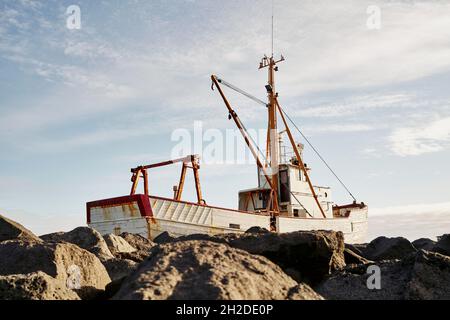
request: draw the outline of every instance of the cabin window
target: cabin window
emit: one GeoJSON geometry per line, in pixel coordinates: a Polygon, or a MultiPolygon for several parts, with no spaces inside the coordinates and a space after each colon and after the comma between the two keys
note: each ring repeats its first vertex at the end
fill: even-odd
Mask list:
{"type": "Polygon", "coordinates": [[[255,201],[255,211],[258,210],[262,210],[266,209],[267,205],[267,197],[265,193],[263,192],[258,192],[258,197],[259,201],[255,201]]]}
{"type": "Polygon", "coordinates": [[[298,209],[294,209],[293,212],[294,217],[299,217],[299,210],[298,209]]]}
{"type": "Polygon", "coordinates": [[[281,171],[280,172],[280,201],[283,203],[290,202],[290,192],[289,177],[288,172],[287,170],[283,170],[281,171]]]}
{"type": "Polygon", "coordinates": [[[325,198],[329,197],[328,196],[328,194],[329,193],[325,192],[325,198]]]}
{"type": "Polygon", "coordinates": [[[232,229],[236,229],[240,230],[241,229],[240,225],[236,224],[229,224],[229,227],[232,229]]]}

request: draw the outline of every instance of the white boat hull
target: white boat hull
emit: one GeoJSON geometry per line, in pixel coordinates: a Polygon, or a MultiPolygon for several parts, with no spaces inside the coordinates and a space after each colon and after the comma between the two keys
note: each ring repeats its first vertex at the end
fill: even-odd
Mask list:
{"type": "MultiPolygon", "coordinates": [[[[137,195],[111,199],[87,203],[87,220],[89,226],[97,230],[103,235],[112,233],[117,234],[124,232],[139,234],[152,240],[166,231],[175,236],[180,236],[194,234],[205,234],[212,235],[230,233],[242,233],[254,226],[270,229],[270,216],[266,214],[258,214],[191,203],[156,197],[149,197],[142,195],[137,195]]],[[[277,232],[284,233],[298,231],[321,230],[343,231],[346,243],[365,243],[368,229],[367,214],[367,207],[363,208],[352,208],[347,217],[326,219],[276,217],[277,232]]]]}

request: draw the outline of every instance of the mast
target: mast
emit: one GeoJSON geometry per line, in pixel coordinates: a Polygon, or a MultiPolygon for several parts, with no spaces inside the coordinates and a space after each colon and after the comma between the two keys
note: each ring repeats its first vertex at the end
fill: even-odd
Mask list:
{"type": "Polygon", "coordinates": [[[269,58],[265,55],[260,64],[260,69],[268,67],[268,84],[266,87],[268,95],[268,134],[267,139],[268,153],[270,161],[270,169],[273,194],[273,210],[278,212],[278,203],[279,187],[278,172],[280,156],[280,145],[277,122],[277,110],[280,109],[280,114],[282,118],[291,143],[300,164],[300,166],[306,177],[309,187],[317,205],[323,217],[326,218],[325,212],[321,206],[305,166],[297,149],[296,144],[290,132],[290,130],[278,103],[278,94],[275,89],[275,74],[278,70],[277,64],[285,60],[282,54],[280,60],[275,61],[273,55],[269,58]]]}
{"type": "Polygon", "coordinates": [[[268,209],[279,213],[278,198],[279,200],[279,176],[278,174],[280,158],[280,145],[277,121],[277,109],[276,100],[277,96],[275,84],[275,72],[278,71],[277,63],[284,61],[283,55],[277,62],[274,57],[274,1],[272,0],[271,32],[271,54],[270,58],[265,55],[260,63],[259,69],[268,68],[268,81],[266,86],[268,103],[267,102],[268,116],[268,123],[266,151],[267,161],[265,165],[269,172],[271,179],[272,190],[271,193],[271,200],[268,205],[268,209]]]}
{"type": "Polygon", "coordinates": [[[273,55],[270,57],[264,56],[260,64],[259,70],[260,69],[268,68],[268,83],[266,86],[268,102],[267,106],[268,108],[268,120],[267,143],[267,148],[268,162],[266,166],[270,167],[270,171],[273,190],[272,201],[273,201],[272,208],[275,211],[279,211],[278,204],[279,187],[278,186],[278,170],[280,158],[279,147],[278,125],[277,122],[277,106],[276,102],[277,96],[275,85],[275,74],[278,70],[277,64],[285,60],[283,56],[278,60],[275,60],[273,55]]]}
{"type": "MultiPolygon", "coordinates": [[[[275,84],[275,74],[278,70],[278,63],[286,61],[282,54],[277,61],[274,57],[274,8],[272,2],[272,26],[271,49],[272,52],[270,57],[264,56],[260,62],[259,69],[268,68],[268,81],[266,87],[268,101],[266,106],[268,110],[268,123],[266,153],[266,162],[264,165],[250,142],[249,136],[236,113],[232,108],[218,83],[222,83],[234,90],[260,103],[265,104],[262,101],[229,84],[213,75],[211,77],[213,83],[212,87],[213,91],[215,85],[218,89],[222,97],[229,112],[229,120],[233,119],[243,135],[245,141],[256,159],[258,168],[264,174],[266,181],[270,188],[270,197],[268,200],[266,209],[272,218],[280,214],[279,201],[279,169],[281,152],[277,121],[278,111],[280,112],[285,128],[297,157],[300,164],[300,168],[304,173],[313,197],[323,217],[326,218],[325,212],[321,206],[313,185],[309,177],[307,169],[302,159],[284,116],[283,111],[278,102],[278,95],[275,84]]],[[[265,186],[261,185],[258,187],[262,188],[265,186]]],[[[258,175],[260,175],[260,171],[258,171],[258,175]]]]}

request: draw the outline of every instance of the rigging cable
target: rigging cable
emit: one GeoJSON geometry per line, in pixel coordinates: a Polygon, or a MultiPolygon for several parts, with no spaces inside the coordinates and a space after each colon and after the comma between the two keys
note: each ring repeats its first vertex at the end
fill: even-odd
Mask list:
{"type": "Polygon", "coordinates": [[[306,212],[311,218],[313,218],[313,214],[312,216],[309,212],[303,205],[300,201],[291,190],[290,193],[295,199],[298,203],[306,212]]]}
{"type": "MultiPolygon", "coordinates": [[[[268,160],[264,154],[261,150],[259,146],[253,138],[249,133],[246,127],[241,120],[236,111],[234,111],[236,116],[246,135],[250,140],[252,143],[256,148],[258,152],[260,157],[261,157],[267,165],[268,161],[268,160]]],[[[267,104],[261,100],[230,84],[222,79],[217,78],[218,82],[237,92],[242,94],[247,97],[267,107],[267,104]]],[[[290,191],[290,193],[295,199],[298,203],[305,211],[310,217],[314,217],[313,216],[308,210],[300,201],[292,191],[290,191]]]]}
{"type": "MultiPolygon", "coordinates": [[[[236,114],[237,118],[246,134],[250,139],[259,152],[260,154],[260,155],[265,162],[266,163],[268,163],[268,159],[265,156],[260,149],[258,145],[250,134],[249,134],[247,129],[240,119],[236,112],[236,114]]],[[[291,190],[290,193],[295,199],[298,203],[305,211],[310,217],[314,217],[313,216],[300,201],[291,190]]]]}
{"type": "MultiPolygon", "coordinates": [[[[268,163],[268,160],[264,154],[263,154],[258,145],[248,132],[248,131],[245,126],[242,122],[238,116],[238,118],[240,123],[247,135],[251,140],[254,145],[255,145],[261,156],[265,162],[266,163],[268,163]]],[[[310,213],[306,208],[295,195],[291,190],[290,193],[295,199],[298,203],[305,211],[310,217],[314,217],[310,213]]]]}
{"type": "Polygon", "coordinates": [[[313,145],[310,141],[303,133],[287,113],[279,106],[280,109],[283,113],[288,119],[291,123],[301,135],[316,154],[320,159],[326,166],[339,182],[349,194],[353,199],[356,203],[357,200],[350,190],[349,189],[339,177],[336,173],[322,156],[319,152],[313,145]]]}
{"type": "MultiPolygon", "coordinates": [[[[342,180],[323,157],[306,136],[299,128],[289,115],[284,110],[280,105],[280,110],[281,110],[286,117],[304,139],[314,152],[325,165],[347,192],[353,199],[356,203],[357,199],[356,198],[342,180]]],[[[229,83],[222,79],[217,78],[219,83],[221,83],[229,88],[266,107],[268,107],[267,103],[250,94],[239,88],[229,83]]],[[[258,151],[262,153],[258,146],[254,141],[252,137],[250,137],[258,149],[258,151]]],[[[263,157],[267,164],[267,160],[263,154],[263,157]]]]}
{"type": "Polygon", "coordinates": [[[233,90],[260,104],[267,107],[268,106],[267,103],[250,94],[239,88],[229,83],[222,79],[218,78],[217,77],[217,81],[220,83],[233,90]]]}

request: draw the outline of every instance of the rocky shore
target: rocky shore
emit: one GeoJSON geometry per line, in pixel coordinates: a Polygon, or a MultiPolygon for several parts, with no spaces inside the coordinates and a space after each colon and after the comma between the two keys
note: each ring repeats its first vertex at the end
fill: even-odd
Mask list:
{"type": "Polygon", "coordinates": [[[71,231],[38,236],[18,223],[0,215],[0,300],[163,300],[167,299],[246,300],[368,300],[372,299],[397,300],[450,299],[450,235],[442,235],[437,242],[422,238],[411,243],[408,239],[380,237],[367,244],[346,245],[342,233],[330,231],[316,231],[276,234],[255,227],[242,234],[229,234],[217,236],[195,235],[176,238],[165,232],[152,242],[138,235],[128,234],[102,236],[96,231],[87,227],[81,227],[71,231]],[[371,288],[368,284],[375,277],[379,277],[379,287],[371,288]],[[373,266],[378,274],[371,272],[373,266]]]}

